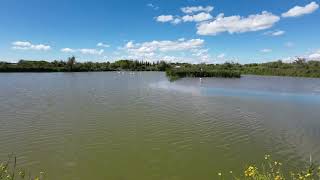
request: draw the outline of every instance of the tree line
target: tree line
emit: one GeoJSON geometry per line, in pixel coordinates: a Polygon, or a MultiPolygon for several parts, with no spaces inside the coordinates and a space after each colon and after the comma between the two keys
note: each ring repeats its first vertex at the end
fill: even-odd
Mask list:
{"type": "Polygon", "coordinates": [[[199,64],[177,63],[169,63],[164,61],[150,62],[145,61],[121,60],[114,62],[77,62],[75,57],[71,57],[66,61],[54,61],[50,62],[46,61],[39,61],[21,60],[17,63],[0,62],[0,72],[79,72],[102,71],[167,71],[167,75],[182,77],[190,76],[199,77],[210,77],[214,76],[223,77],[237,77],[248,74],[257,75],[284,76],[307,77],[313,77],[320,78],[320,61],[309,61],[301,58],[289,63],[284,62],[280,60],[272,62],[262,63],[240,64],[238,63],[228,62],[221,64],[199,64]]]}
{"type": "Polygon", "coordinates": [[[51,62],[45,61],[39,61],[21,60],[17,63],[0,62],[0,72],[80,72],[103,71],[120,71],[124,70],[129,71],[165,71],[169,66],[169,64],[163,61],[153,62],[140,61],[122,60],[117,61],[112,63],[110,62],[80,62],[82,63],[76,61],[75,57],[70,57],[67,61],[57,60],[51,62]]]}

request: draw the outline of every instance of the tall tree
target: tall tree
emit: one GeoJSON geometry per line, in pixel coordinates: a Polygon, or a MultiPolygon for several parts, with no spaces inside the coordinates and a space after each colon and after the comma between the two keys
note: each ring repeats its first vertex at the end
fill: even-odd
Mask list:
{"type": "Polygon", "coordinates": [[[69,57],[67,62],[67,66],[68,66],[70,71],[72,71],[74,67],[75,63],[76,65],[76,60],[75,56],[71,56],[73,57],[69,57]]]}

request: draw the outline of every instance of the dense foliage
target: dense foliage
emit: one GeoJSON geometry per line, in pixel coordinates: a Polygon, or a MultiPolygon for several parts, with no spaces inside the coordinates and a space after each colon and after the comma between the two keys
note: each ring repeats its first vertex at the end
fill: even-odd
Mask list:
{"type": "Polygon", "coordinates": [[[113,63],[107,62],[97,63],[99,62],[85,62],[81,63],[77,62],[74,57],[70,57],[72,58],[68,58],[68,61],[55,61],[51,62],[43,61],[31,61],[21,60],[17,63],[0,62],[0,72],[78,72],[101,71],[116,71],[120,70],[141,71],[164,71],[170,65],[163,61],[151,63],[150,62],[136,61],[123,60],[117,61],[113,63]]]}
{"type": "Polygon", "coordinates": [[[185,77],[214,77],[233,78],[239,78],[242,76],[241,75],[240,71],[236,70],[219,69],[215,68],[210,68],[204,69],[196,67],[184,68],[186,67],[182,68],[173,68],[167,69],[166,73],[167,77],[169,77],[170,80],[174,80],[185,77]]]}
{"type": "Polygon", "coordinates": [[[304,59],[299,59],[291,63],[285,63],[281,61],[272,62],[260,64],[251,64],[243,65],[241,66],[241,70],[242,74],[249,74],[262,75],[283,76],[307,77],[313,77],[320,78],[320,61],[307,61],[304,59]]]}
{"type": "Polygon", "coordinates": [[[259,75],[282,76],[309,77],[315,77],[320,78],[320,61],[307,61],[304,59],[298,59],[291,63],[287,63],[280,61],[274,61],[276,62],[245,64],[233,63],[227,62],[223,64],[198,64],[176,63],[169,63],[162,61],[152,63],[143,61],[120,60],[112,63],[110,62],[77,62],[74,57],[70,57],[67,61],[55,61],[51,62],[43,61],[31,61],[21,60],[17,63],[0,62],[0,72],[78,72],[101,71],[167,71],[167,75],[171,78],[192,77],[239,77],[246,74],[259,75]]]}
{"type": "Polygon", "coordinates": [[[234,78],[238,78],[242,75],[248,75],[246,74],[257,75],[282,76],[305,77],[315,77],[320,78],[320,61],[307,61],[304,59],[298,59],[291,63],[285,63],[281,61],[272,62],[257,64],[258,63],[250,64],[246,64],[242,65],[238,63],[231,63],[227,62],[223,64],[200,64],[196,65],[186,64],[171,64],[171,68],[167,70],[167,74],[169,78],[174,80],[179,78],[186,77],[215,77],[234,78]]]}

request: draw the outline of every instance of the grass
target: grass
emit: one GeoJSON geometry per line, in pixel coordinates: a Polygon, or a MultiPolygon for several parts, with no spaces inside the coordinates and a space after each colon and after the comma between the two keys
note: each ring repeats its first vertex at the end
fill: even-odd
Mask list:
{"type": "Polygon", "coordinates": [[[17,170],[17,158],[10,155],[9,157],[8,155],[8,160],[4,162],[0,162],[0,180],[44,180],[45,178],[45,174],[44,172],[40,172],[39,175],[35,176],[32,176],[31,173],[28,173],[28,175],[26,175],[26,171],[22,169],[17,170]]]}
{"type": "Polygon", "coordinates": [[[318,167],[313,163],[312,162],[305,168],[296,172],[292,172],[288,173],[287,167],[280,162],[276,161],[273,161],[270,155],[265,155],[264,160],[264,161],[259,167],[255,165],[250,165],[244,168],[243,170],[243,174],[241,175],[233,175],[233,171],[230,171],[230,174],[226,175],[219,173],[218,174],[219,179],[223,180],[227,179],[242,180],[320,180],[320,166],[318,167]]]}

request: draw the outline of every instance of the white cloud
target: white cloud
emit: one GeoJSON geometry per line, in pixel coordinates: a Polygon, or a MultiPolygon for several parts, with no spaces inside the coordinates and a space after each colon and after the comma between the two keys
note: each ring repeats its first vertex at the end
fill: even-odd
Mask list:
{"type": "Polygon", "coordinates": [[[219,14],[214,21],[200,23],[197,27],[197,33],[200,35],[216,35],[220,33],[227,32],[231,34],[236,33],[241,33],[253,31],[257,31],[267,29],[271,27],[277,22],[281,19],[277,16],[270,13],[266,11],[264,11],[260,14],[250,15],[248,17],[234,16],[224,17],[224,14],[219,14]]]}
{"type": "Polygon", "coordinates": [[[320,49],[308,55],[308,59],[311,60],[320,60],[320,49]]]}
{"type": "Polygon", "coordinates": [[[303,6],[296,6],[292,8],[286,12],[282,14],[282,17],[286,18],[287,17],[296,17],[312,13],[318,9],[319,7],[319,5],[315,2],[310,2],[312,3],[305,5],[307,6],[301,7],[303,6]]]}
{"type": "Polygon", "coordinates": [[[205,7],[201,6],[194,6],[190,7],[185,7],[181,8],[182,12],[187,13],[185,14],[189,14],[197,12],[207,12],[207,13],[211,12],[214,8],[213,6],[209,6],[205,7]]]}
{"type": "Polygon", "coordinates": [[[207,63],[211,61],[211,57],[209,53],[209,49],[192,49],[191,52],[193,53],[192,55],[197,57],[199,62],[202,63],[207,63]]]}
{"type": "Polygon", "coordinates": [[[220,59],[226,58],[224,57],[227,56],[223,53],[219,54],[217,57],[220,59]]]}
{"type": "Polygon", "coordinates": [[[111,46],[109,45],[101,42],[96,45],[99,47],[107,48],[111,46]]]}
{"type": "Polygon", "coordinates": [[[199,22],[209,20],[213,18],[209,13],[201,12],[201,13],[194,15],[186,15],[182,17],[182,20],[185,22],[199,22]]]}
{"type": "Polygon", "coordinates": [[[173,24],[178,24],[183,20],[179,17],[175,17],[172,15],[162,15],[160,16],[159,16],[155,18],[156,20],[157,21],[163,23],[169,22],[173,24]]]}
{"type": "Polygon", "coordinates": [[[263,49],[259,51],[263,53],[269,53],[273,51],[270,49],[263,49]]]}
{"type": "Polygon", "coordinates": [[[174,20],[174,17],[171,15],[161,15],[157,17],[156,16],[156,20],[159,22],[163,22],[162,23],[166,22],[170,22],[174,20]]]}
{"type": "Polygon", "coordinates": [[[129,41],[126,45],[125,47],[129,49],[134,48],[134,44],[133,41],[129,41]]]}
{"type": "Polygon", "coordinates": [[[51,46],[42,44],[32,44],[31,42],[25,41],[17,41],[12,43],[13,47],[11,48],[18,50],[33,50],[46,51],[51,49],[51,46]]]}
{"type": "Polygon", "coordinates": [[[82,54],[89,55],[102,55],[104,51],[103,49],[98,50],[96,49],[85,49],[87,48],[81,49],[74,49],[68,48],[64,48],[60,50],[61,52],[68,53],[74,53],[78,52],[82,54]]]}
{"type": "Polygon", "coordinates": [[[126,44],[126,48],[130,50],[141,52],[149,52],[160,51],[164,52],[173,51],[180,51],[193,49],[201,47],[204,43],[204,40],[200,39],[194,39],[188,40],[180,39],[176,41],[156,41],[146,42],[139,44],[140,43],[135,44],[131,41],[126,44]]]}
{"type": "Polygon", "coordinates": [[[203,49],[204,40],[200,39],[194,39],[186,40],[183,38],[179,39],[174,41],[167,40],[161,41],[152,41],[139,43],[135,43],[131,41],[125,44],[125,45],[122,49],[126,51],[128,55],[127,58],[134,59],[139,59],[155,61],[156,60],[162,60],[166,59],[170,59],[169,57],[175,57],[171,59],[180,60],[182,62],[208,62],[209,56],[207,52],[208,50],[203,49]],[[190,58],[190,56],[196,56],[196,58],[190,58]],[[178,52],[179,56],[176,56],[178,52]]]}
{"type": "Polygon", "coordinates": [[[32,45],[30,42],[24,41],[15,41],[17,42],[13,42],[12,45],[17,46],[19,46],[28,47],[32,45]]]}
{"type": "Polygon", "coordinates": [[[64,48],[60,50],[62,51],[60,52],[68,53],[72,53],[76,51],[70,48],[64,48]]]}
{"type": "Polygon", "coordinates": [[[159,7],[151,3],[147,4],[147,6],[155,10],[158,10],[159,8],[159,7]]]}
{"type": "Polygon", "coordinates": [[[285,34],[285,31],[279,30],[277,31],[275,31],[270,34],[273,36],[280,36],[285,34]]]}
{"type": "Polygon", "coordinates": [[[179,24],[182,20],[180,18],[176,18],[172,21],[170,22],[173,24],[179,24]]]}
{"type": "Polygon", "coordinates": [[[105,51],[102,49],[98,50],[96,49],[79,49],[79,52],[83,54],[96,55],[100,55],[105,51]]]}
{"type": "Polygon", "coordinates": [[[268,31],[262,34],[265,34],[263,35],[276,36],[280,36],[285,34],[286,32],[282,30],[278,30],[274,31],[268,31]]]}

